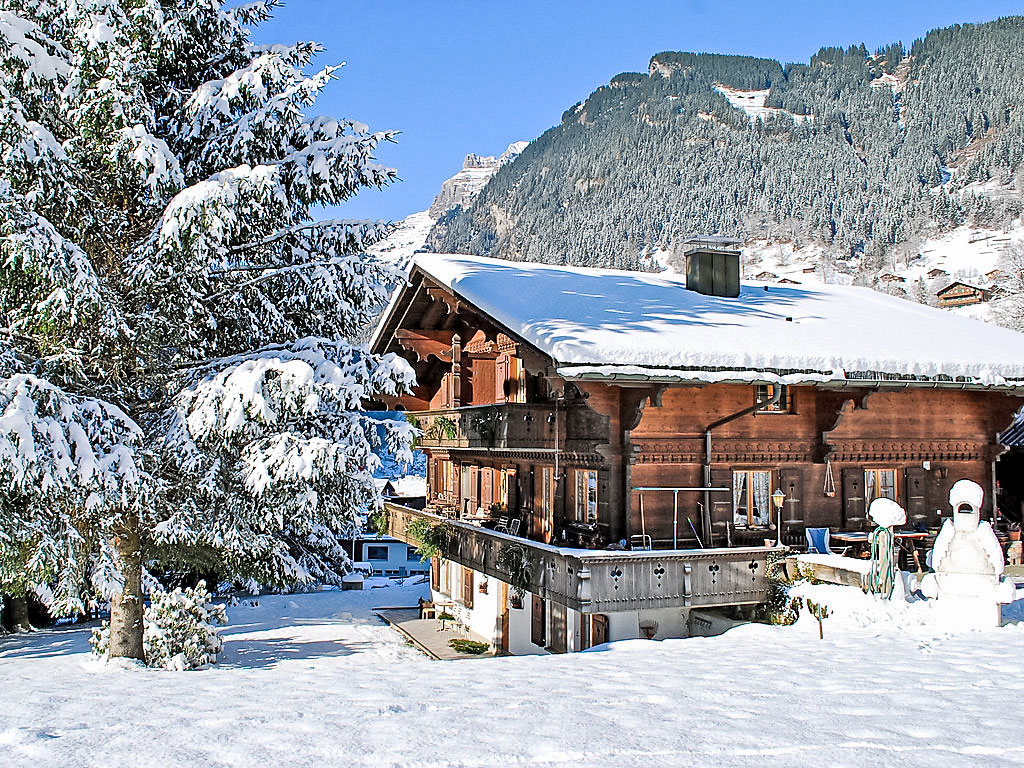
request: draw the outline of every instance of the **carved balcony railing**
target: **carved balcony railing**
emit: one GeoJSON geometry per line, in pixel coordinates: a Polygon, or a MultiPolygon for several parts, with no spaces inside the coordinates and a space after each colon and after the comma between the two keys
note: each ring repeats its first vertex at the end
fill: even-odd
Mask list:
{"type": "Polygon", "coordinates": [[[437,516],[429,512],[388,504],[390,535],[414,546],[421,543],[407,532],[409,524],[418,519],[434,525],[446,524],[452,527],[453,536],[445,558],[508,583],[514,583],[514,575],[503,565],[516,558],[502,558],[502,550],[509,547],[518,547],[530,565],[526,588],[530,592],[577,610],[587,612],[609,612],[664,607],[717,606],[761,603],[767,598],[766,560],[773,548],[763,547],[653,551],[613,551],[558,548],[437,516]]]}
{"type": "Polygon", "coordinates": [[[490,405],[470,406],[454,409],[423,411],[410,414],[422,431],[419,443],[424,448],[523,450],[552,450],[556,448],[562,451],[589,450],[596,443],[607,442],[607,420],[584,405],[561,406],[557,409],[551,404],[504,403],[490,405]]]}

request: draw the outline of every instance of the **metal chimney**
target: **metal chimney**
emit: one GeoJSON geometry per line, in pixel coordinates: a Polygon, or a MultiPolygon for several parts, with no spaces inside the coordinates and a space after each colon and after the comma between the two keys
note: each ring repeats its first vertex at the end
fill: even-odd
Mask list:
{"type": "Polygon", "coordinates": [[[740,288],[740,247],[744,241],[729,238],[714,236],[689,238],[682,243],[686,263],[686,288],[705,295],[735,298],[739,296],[740,288]]]}

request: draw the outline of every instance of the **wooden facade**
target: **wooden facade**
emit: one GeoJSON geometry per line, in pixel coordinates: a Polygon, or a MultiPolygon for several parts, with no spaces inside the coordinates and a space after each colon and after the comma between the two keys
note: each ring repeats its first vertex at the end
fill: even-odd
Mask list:
{"type": "Polygon", "coordinates": [[[938,306],[945,308],[978,304],[989,301],[992,293],[990,289],[973,285],[960,281],[956,281],[936,293],[938,306]]]}
{"type": "Polygon", "coordinates": [[[419,384],[413,394],[388,403],[412,412],[422,431],[419,445],[428,455],[428,508],[454,518],[502,526],[534,541],[598,549],[646,535],[655,548],[745,546],[779,539],[775,524],[782,517],[782,543],[800,543],[807,525],[859,531],[867,526],[866,507],[878,495],[893,497],[908,510],[909,525],[936,527],[947,510],[947,492],[954,481],[966,477],[991,488],[994,462],[1001,450],[996,434],[1007,427],[1023,400],[1003,392],[897,379],[859,386],[823,383],[787,387],[783,407],[749,413],[711,431],[709,456],[705,455],[708,425],[755,404],[767,385],[728,383],[647,383],[606,380],[565,380],[557,374],[553,361],[450,290],[419,273],[376,339],[374,351],[399,351],[415,366],[419,384]],[[702,488],[706,461],[714,493],[633,490],[637,488],[702,488]],[[766,496],[777,489],[786,495],[781,513],[770,507],[766,496]]]}

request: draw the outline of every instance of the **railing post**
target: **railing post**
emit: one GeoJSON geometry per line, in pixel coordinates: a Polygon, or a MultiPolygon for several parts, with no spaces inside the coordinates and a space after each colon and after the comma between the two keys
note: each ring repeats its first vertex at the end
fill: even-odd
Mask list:
{"type": "Polygon", "coordinates": [[[578,598],[581,604],[581,612],[588,612],[588,608],[592,600],[591,579],[591,572],[589,568],[586,564],[581,563],[578,573],[579,584],[578,591],[578,598]]]}

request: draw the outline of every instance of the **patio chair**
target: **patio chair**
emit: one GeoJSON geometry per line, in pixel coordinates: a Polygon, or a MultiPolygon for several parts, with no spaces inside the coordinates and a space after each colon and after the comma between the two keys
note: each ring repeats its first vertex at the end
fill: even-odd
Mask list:
{"type": "Polygon", "coordinates": [[[516,535],[518,534],[521,523],[520,519],[517,518],[512,520],[507,529],[507,533],[511,535],[516,535]]]}
{"type": "Polygon", "coordinates": [[[844,555],[850,547],[845,547],[839,552],[833,551],[830,546],[830,529],[826,527],[816,528],[807,527],[805,532],[808,548],[808,554],[839,555],[844,555]]]}

